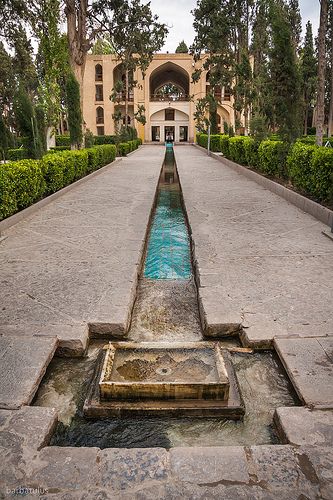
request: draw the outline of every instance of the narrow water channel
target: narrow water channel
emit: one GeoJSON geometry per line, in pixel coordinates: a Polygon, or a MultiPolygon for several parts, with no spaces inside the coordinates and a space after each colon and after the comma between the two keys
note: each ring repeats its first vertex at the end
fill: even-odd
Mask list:
{"type": "MultiPolygon", "coordinates": [[[[134,418],[90,420],[84,417],[82,409],[98,355],[105,342],[92,342],[86,357],[81,359],[53,359],[38,391],[34,405],[58,408],[60,421],[51,444],[59,446],[96,446],[101,448],[112,447],[152,447],[246,445],[277,443],[278,439],[273,428],[273,414],[276,407],[283,406],[295,406],[298,401],[293,389],[275,353],[270,351],[253,353],[232,353],[232,359],[246,410],[243,421],[234,421],[223,418],[134,418]]],[[[134,307],[128,340],[139,342],[189,342],[203,340],[197,300],[197,293],[192,268],[190,239],[172,147],[167,149],[159,183],[155,208],[149,233],[142,275],[139,280],[136,302],[134,307]]],[[[240,345],[237,337],[220,340],[222,348],[232,348],[240,345]]]]}

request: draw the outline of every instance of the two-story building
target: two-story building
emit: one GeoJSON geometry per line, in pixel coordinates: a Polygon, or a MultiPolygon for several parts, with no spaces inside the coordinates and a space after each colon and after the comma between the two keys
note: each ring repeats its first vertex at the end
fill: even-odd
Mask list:
{"type": "MultiPolygon", "coordinates": [[[[194,70],[202,67],[203,61],[194,62],[192,56],[188,54],[166,54],[155,54],[143,79],[141,70],[137,70],[133,77],[137,84],[128,97],[128,113],[127,120],[128,124],[136,128],[139,136],[145,142],[164,142],[168,137],[177,142],[193,142],[195,137],[195,127],[194,114],[197,100],[205,96],[209,85],[207,81],[207,72],[203,71],[198,82],[192,83],[192,75],[194,70]],[[141,104],[145,109],[146,124],[142,125],[133,117],[141,104]]],[[[89,55],[86,64],[83,89],[83,108],[84,120],[87,128],[97,135],[111,135],[115,133],[115,124],[112,116],[120,109],[125,123],[125,108],[124,95],[119,97],[115,103],[110,100],[110,95],[115,84],[119,80],[124,80],[124,76],[121,63],[112,55],[89,55]]],[[[234,126],[235,122],[232,97],[226,89],[216,89],[215,94],[218,99],[218,126],[223,133],[223,123],[234,126]]]]}

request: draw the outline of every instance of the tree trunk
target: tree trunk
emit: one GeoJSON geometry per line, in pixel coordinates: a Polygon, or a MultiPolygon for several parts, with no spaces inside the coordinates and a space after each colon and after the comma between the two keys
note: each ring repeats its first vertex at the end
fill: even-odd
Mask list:
{"type": "MultiPolygon", "coordinates": [[[[333,134],[333,26],[331,26],[331,78],[331,87],[330,106],[329,110],[328,129],[328,135],[330,138],[333,134]]],[[[331,14],[330,19],[331,19],[331,23],[333,23],[333,14],[331,14]]]]}
{"type": "Polygon", "coordinates": [[[325,55],[325,38],[327,26],[327,22],[328,0],[321,0],[320,23],[318,41],[318,72],[317,95],[317,101],[316,138],[316,144],[320,146],[322,145],[323,137],[324,119],[325,111],[324,107],[325,103],[325,68],[326,64],[325,55]]]}
{"type": "Polygon", "coordinates": [[[66,0],[65,12],[67,20],[67,31],[69,54],[70,64],[73,72],[80,86],[80,96],[81,112],[83,112],[83,80],[87,55],[90,45],[87,39],[87,16],[88,0],[80,0],[78,9],[76,6],[76,0],[66,0]]]}
{"type": "Polygon", "coordinates": [[[126,69],[125,76],[125,124],[126,130],[127,132],[128,124],[128,110],[129,104],[128,106],[129,92],[129,73],[128,69],[126,69]]]}
{"type": "Polygon", "coordinates": [[[308,112],[309,106],[306,98],[305,97],[305,101],[306,105],[305,108],[304,125],[304,133],[305,137],[307,135],[308,123],[308,112]]]}

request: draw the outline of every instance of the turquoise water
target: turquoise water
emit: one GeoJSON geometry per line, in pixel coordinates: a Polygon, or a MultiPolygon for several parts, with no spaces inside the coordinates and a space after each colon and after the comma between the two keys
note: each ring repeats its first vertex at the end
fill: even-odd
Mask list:
{"type": "MultiPolygon", "coordinates": [[[[174,182],[173,184],[160,186],[159,190],[156,209],[153,219],[149,237],[143,277],[153,279],[188,279],[191,275],[191,259],[189,235],[181,202],[181,195],[178,182],[174,182]]],[[[166,161],[164,166],[169,167],[173,162],[173,150],[167,147],[166,161]]]]}

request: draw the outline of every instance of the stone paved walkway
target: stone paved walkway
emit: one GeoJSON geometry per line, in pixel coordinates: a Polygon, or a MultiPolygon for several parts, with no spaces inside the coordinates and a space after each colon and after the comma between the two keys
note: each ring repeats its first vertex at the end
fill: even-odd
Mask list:
{"type": "Polygon", "coordinates": [[[213,335],[242,326],[244,343],[275,347],[306,407],[277,409],[275,417],[284,445],[214,447],[210,448],[136,449],[61,448],[48,446],[57,418],[54,410],[28,406],[49,360],[57,348],[61,355],[82,355],[88,340],[88,323],[95,332],[111,331],[120,334],[127,330],[145,233],[165,149],[147,145],[128,158],[107,168],[96,177],[81,185],[6,232],[0,246],[1,273],[0,344],[3,359],[0,383],[0,498],[14,498],[14,488],[40,488],[25,498],[86,499],[257,499],[268,500],[333,499],[332,408],[332,346],[333,332],[332,299],[333,242],[321,235],[323,225],[273,194],[190,146],[176,147],[176,157],[187,211],[194,241],[200,281],[199,295],[206,318],[207,331],[213,335]]]}

